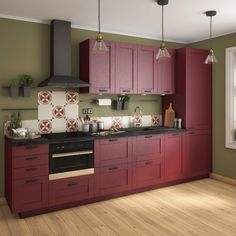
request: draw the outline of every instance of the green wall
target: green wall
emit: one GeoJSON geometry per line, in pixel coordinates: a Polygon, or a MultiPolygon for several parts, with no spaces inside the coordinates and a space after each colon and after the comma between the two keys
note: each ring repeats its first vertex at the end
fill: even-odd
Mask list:
{"type": "MultiPolygon", "coordinates": [[[[0,109],[5,108],[37,108],[37,89],[34,89],[32,96],[29,98],[10,98],[8,94],[8,90],[1,87],[8,84],[10,79],[15,78],[24,73],[28,73],[34,76],[36,84],[49,76],[49,43],[50,39],[49,30],[49,25],[13,20],[11,20],[0,18],[0,54],[1,58],[0,69],[0,109]]],[[[128,115],[133,115],[134,107],[138,105],[142,107],[144,114],[161,113],[161,96],[144,96],[132,95],[129,110],[120,112],[112,110],[106,107],[99,107],[89,103],[80,103],[80,110],[84,107],[92,107],[94,110],[94,116],[105,116],[128,115]],[[135,100],[152,100],[152,102],[145,101],[141,102],[135,102],[135,100]]],[[[96,32],[77,29],[72,29],[72,74],[77,78],[79,74],[79,62],[78,43],[88,38],[93,38],[96,36],[96,32]]],[[[4,195],[4,146],[3,125],[5,121],[9,119],[11,112],[8,112],[0,110],[0,197],[4,195]]],[[[110,40],[157,46],[160,44],[160,41],[112,34],[105,34],[103,35],[106,40],[110,40]]],[[[23,119],[37,119],[37,111],[23,111],[21,114],[23,119]]],[[[93,95],[81,95],[80,99],[85,100],[97,97],[93,95]]],[[[185,45],[175,43],[167,43],[168,47],[181,47],[185,45]]]]}
{"type": "MultiPolygon", "coordinates": [[[[213,39],[213,46],[215,54],[219,62],[213,66],[213,77],[212,81],[213,85],[213,145],[212,149],[213,153],[213,172],[218,174],[236,179],[236,150],[225,148],[225,48],[232,47],[236,46],[236,33],[218,37],[213,39]]],[[[209,40],[199,42],[189,45],[190,47],[207,48],[209,47],[209,40]]]]}

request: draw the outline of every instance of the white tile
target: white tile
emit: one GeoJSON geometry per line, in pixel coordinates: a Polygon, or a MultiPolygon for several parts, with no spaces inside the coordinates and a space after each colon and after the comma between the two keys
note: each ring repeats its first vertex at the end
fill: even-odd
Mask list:
{"type": "Polygon", "coordinates": [[[109,129],[112,125],[112,117],[100,117],[99,120],[104,121],[104,129],[109,129]]]}
{"type": "Polygon", "coordinates": [[[45,120],[52,119],[52,105],[38,105],[38,120],[45,120]]]}
{"type": "Polygon", "coordinates": [[[142,118],[142,126],[151,126],[152,122],[152,118],[151,115],[143,115],[142,118]]]}
{"type": "Polygon", "coordinates": [[[128,116],[122,116],[121,119],[122,128],[129,128],[130,126],[130,117],[128,116]]]}
{"type": "Polygon", "coordinates": [[[26,128],[31,132],[38,132],[38,120],[22,120],[22,127],[26,128]]]}
{"type": "Polygon", "coordinates": [[[52,122],[52,131],[53,133],[62,132],[66,132],[66,120],[64,119],[53,119],[52,122]]]}
{"type": "Polygon", "coordinates": [[[54,106],[57,105],[62,105],[62,106],[66,105],[66,92],[64,91],[53,91],[52,94],[52,103],[54,106]]]}
{"type": "Polygon", "coordinates": [[[78,119],[79,115],[79,108],[77,104],[71,105],[72,104],[67,104],[65,107],[65,116],[68,120],[69,118],[78,119]]]}

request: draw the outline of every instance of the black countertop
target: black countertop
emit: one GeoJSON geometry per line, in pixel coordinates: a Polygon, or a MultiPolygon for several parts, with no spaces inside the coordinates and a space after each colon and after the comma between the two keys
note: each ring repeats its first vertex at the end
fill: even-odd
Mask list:
{"type": "Polygon", "coordinates": [[[167,128],[159,126],[160,127],[144,127],[130,128],[120,129],[118,133],[114,132],[114,133],[103,136],[102,136],[98,134],[90,134],[92,133],[85,134],[81,132],[67,133],[63,133],[43,134],[41,138],[26,140],[16,140],[7,138],[7,140],[11,142],[12,145],[17,146],[33,144],[42,144],[46,143],[50,144],[55,143],[63,143],[70,142],[87,141],[101,139],[107,139],[125,137],[135,136],[150,135],[162,134],[169,133],[173,133],[186,132],[186,129],[167,128]]]}

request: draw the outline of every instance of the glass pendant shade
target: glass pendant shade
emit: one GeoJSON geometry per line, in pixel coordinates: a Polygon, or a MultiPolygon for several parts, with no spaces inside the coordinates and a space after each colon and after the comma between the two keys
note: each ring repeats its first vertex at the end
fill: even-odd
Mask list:
{"type": "Polygon", "coordinates": [[[104,41],[102,38],[101,34],[98,34],[92,50],[93,53],[103,53],[109,51],[109,50],[104,41]]]}
{"type": "Polygon", "coordinates": [[[156,60],[160,60],[158,59],[162,60],[171,58],[171,56],[168,51],[166,47],[162,45],[159,49],[157,54],[156,55],[156,60]]]}
{"type": "Polygon", "coordinates": [[[209,52],[209,53],[205,61],[205,64],[213,64],[218,62],[218,61],[215,55],[214,56],[214,52],[211,48],[209,52]]]}

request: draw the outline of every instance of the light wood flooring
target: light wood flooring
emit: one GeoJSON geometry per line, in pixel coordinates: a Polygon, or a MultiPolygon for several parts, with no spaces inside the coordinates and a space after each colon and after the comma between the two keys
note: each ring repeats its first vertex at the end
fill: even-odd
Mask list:
{"type": "Polygon", "coordinates": [[[155,190],[132,195],[110,200],[41,215],[24,219],[19,219],[16,215],[12,215],[7,205],[4,204],[0,205],[0,235],[3,236],[11,235],[16,236],[25,235],[61,235],[65,236],[76,235],[82,236],[83,235],[120,235],[124,236],[135,235],[158,235],[170,236],[174,235],[179,236],[183,235],[190,236],[220,236],[229,235],[236,236],[236,187],[210,179],[201,180],[155,190]]]}

